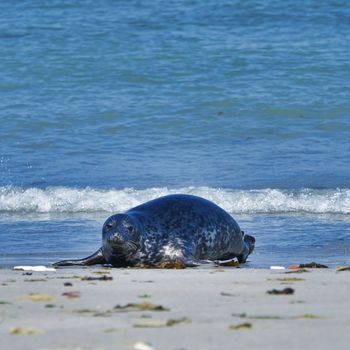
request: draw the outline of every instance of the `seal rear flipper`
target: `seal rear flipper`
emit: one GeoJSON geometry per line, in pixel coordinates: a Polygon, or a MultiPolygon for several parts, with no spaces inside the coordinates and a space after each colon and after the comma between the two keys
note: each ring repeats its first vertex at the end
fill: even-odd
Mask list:
{"type": "Polygon", "coordinates": [[[81,266],[87,266],[99,264],[105,264],[107,263],[102,253],[101,247],[100,249],[93,254],[85,258],[81,259],[68,260],[64,260],[54,263],[53,266],[72,266],[76,265],[81,266]]]}
{"type": "Polygon", "coordinates": [[[245,234],[243,238],[245,245],[245,247],[243,251],[240,255],[237,256],[239,263],[245,263],[248,257],[254,250],[255,245],[255,241],[256,241],[254,237],[249,235],[245,234]]]}
{"type": "Polygon", "coordinates": [[[206,265],[212,265],[213,267],[224,266],[239,266],[239,262],[238,262],[236,257],[234,257],[230,259],[220,260],[210,260],[194,259],[190,259],[184,260],[184,263],[186,267],[196,267],[206,265]]]}
{"type": "Polygon", "coordinates": [[[200,259],[190,258],[186,258],[188,259],[184,259],[183,262],[186,267],[198,267],[203,265],[214,264],[216,264],[213,261],[209,260],[200,259]]]}
{"type": "Polygon", "coordinates": [[[254,237],[250,235],[246,234],[245,236],[244,234],[244,240],[247,244],[249,249],[248,255],[250,255],[254,250],[255,245],[255,241],[256,241],[254,237]]]}
{"type": "Polygon", "coordinates": [[[223,266],[238,267],[240,262],[239,259],[240,258],[232,257],[234,258],[223,260],[214,260],[215,265],[218,266],[223,266]]]}

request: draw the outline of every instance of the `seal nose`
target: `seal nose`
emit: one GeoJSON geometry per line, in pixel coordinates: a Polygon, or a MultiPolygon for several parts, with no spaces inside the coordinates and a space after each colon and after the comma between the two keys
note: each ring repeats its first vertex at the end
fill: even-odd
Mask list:
{"type": "Polygon", "coordinates": [[[122,238],[119,234],[115,233],[116,234],[112,234],[109,238],[109,242],[115,245],[121,245],[123,243],[123,239],[122,238]]]}

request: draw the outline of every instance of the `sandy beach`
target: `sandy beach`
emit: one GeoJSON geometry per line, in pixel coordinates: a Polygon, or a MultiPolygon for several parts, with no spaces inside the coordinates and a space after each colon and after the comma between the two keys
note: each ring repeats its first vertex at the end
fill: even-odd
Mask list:
{"type": "Polygon", "coordinates": [[[135,269],[110,269],[96,267],[92,268],[66,268],[51,272],[28,272],[0,269],[0,318],[1,326],[0,333],[2,349],[153,349],[158,350],[203,349],[347,349],[350,338],[349,332],[350,320],[350,271],[337,272],[333,269],[312,269],[302,272],[239,268],[208,268],[177,270],[135,269]],[[292,294],[268,294],[273,290],[284,290],[292,294]]]}

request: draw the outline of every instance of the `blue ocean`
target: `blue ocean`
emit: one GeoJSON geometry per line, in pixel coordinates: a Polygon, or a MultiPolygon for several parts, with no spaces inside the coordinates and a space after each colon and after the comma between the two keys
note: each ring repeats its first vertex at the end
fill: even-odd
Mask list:
{"type": "Polygon", "coordinates": [[[95,251],[101,245],[101,227],[107,217],[154,198],[171,193],[186,193],[198,195],[213,201],[228,211],[245,231],[256,237],[256,247],[247,264],[248,268],[316,261],[332,266],[350,264],[350,6],[347,0],[322,1],[230,0],[151,0],[50,0],[2,0],[0,6],[0,267],[26,264],[49,264],[62,258],[83,257],[95,251]]]}

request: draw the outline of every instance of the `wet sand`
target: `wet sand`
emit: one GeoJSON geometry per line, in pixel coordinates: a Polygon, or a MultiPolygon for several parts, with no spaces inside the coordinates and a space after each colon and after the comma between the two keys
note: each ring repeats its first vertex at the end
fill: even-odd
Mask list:
{"type": "Polygon", "coordinates": [[[87,268],[70,268],[60,269],[55,272],[34,272],[30,275],[25,272],[6,269],[0,269],[0,336],[2,349],[122,349],[156,350],[247,349],[347,349],[350,341],[350,271],[337,272],[333,269],[309,269],[304,273],[240,268],[208,268],[177,270],[133,269],[105,269],[101,267],[87,268]],[[272,290],[281,290],[291,287],[295,293],[286,295],[267,294],[272,290]],[[101,280],[84,280],[83,277],[104,278],[101,280]]]}

